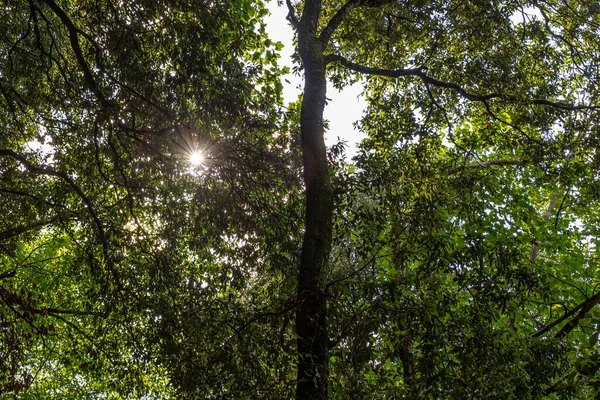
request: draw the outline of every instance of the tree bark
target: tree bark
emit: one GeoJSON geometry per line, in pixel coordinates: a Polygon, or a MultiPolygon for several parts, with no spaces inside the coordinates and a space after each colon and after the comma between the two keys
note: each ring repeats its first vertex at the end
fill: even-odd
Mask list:
{"type": "Polygon", "coordinates": [[[305,82],[301,113],[301,139],[303,150],[304,178],[306,191],[306,201],[305,230],[300,264],[298,273],[296,327],[298,351],[297,399],[327,399],[328,387],[328,341],[326,321],[326,300],[324,294],[325,283],[323,277],[324,268],[327,264],[331,247],[332,233],[333,198],[324,137],[323,118],[326,96],[325,60],[323,54],[323,46],[316,35],[321,5],[321,1],[307,1],[298,27],[299,51],[305,73],[305,82]]]}

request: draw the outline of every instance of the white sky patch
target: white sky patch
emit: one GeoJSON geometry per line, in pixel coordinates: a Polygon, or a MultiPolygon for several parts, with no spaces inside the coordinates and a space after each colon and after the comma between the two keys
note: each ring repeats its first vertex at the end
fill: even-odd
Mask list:
{"type": "MultiPolygon", "coordinates": [[[[357,83],[340,91],[336,90],[332,85],[328,83],[327,92],[328,104],[325,109],[324,119],[329,121],[329,129],[325,135],[326,145],[330,146],[338,142],[338,138],[347,142],[346,160],[350,161],[357,151],[357,144],[366,136],[353,127],[353,123],[359,120],[367,104],[361,96],[362,86],[357,83]]],[[[293,68],[291,57],[294,51],[294,31],[286,19],[288,11],[286,5],[278,7],[276,0],[271,0],[267,6],[271,14],[265,20],[268,34],[271,40],[283,42],[284,47],[281,53],[281,65],[293,68]]],[[[283,82],[283,96],[285,102],[295,101],[302,90],[304,79],[291,73],[283,77],[290,82],[283,82]]]]}
{"type": "Polygon", "coordinates": [[[543,20],[543,17],[538,8],[532,7],[526,7],[519,11],[515,11],[512,15],[510,19],[514,24],[523,23],[527,23],[533,20],[543,20]]]}
{"type": "Polygon", "coordinates": [[[41,160],[45,164],[52,165],[54,162],[54,147],[49,143],[42,143],[37,140],[33,140],[25,143],[25,147],[41,156],[41,160]]]}

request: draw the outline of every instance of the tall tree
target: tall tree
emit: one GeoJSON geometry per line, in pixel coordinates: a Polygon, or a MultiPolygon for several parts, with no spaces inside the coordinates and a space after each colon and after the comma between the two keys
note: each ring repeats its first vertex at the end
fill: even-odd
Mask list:
{"type": "MultiPolygon", "coordinates": [[[[388,311],[399,305],[389,299],[408,296],[403,290],[416,293],[422,303],[431,295],[420,291],[420,285],[430,286],[428,290],[454,292],[456,310],[445,312],[435,306],[420,312],[429,322],[410,322],[410,313],[400,310],[384,313],[381,324],[366,330],[368,342],[378,337],[396,350],[377,362],[387,367],[398,359],[403,373],[401,395],[434,396],[439,389],[459,398],[479,392],[498,397],[500,387],[486,387],[482,376],[463,394],[443,386],[432,351],[455,352],[458,345],[466,352],[486,354],[483,349],[500,346],[489,329],[499,329],[482,321],[479,314],[520,310],[530,316],[533,312],[506,302],[522,298],[517,287],[523,285],[535,293],[531,266],[520,272],[530,277],[516,278],[506,271],[523,264],[521,256],[503,248],[518,245],[518,239],[503,237],[498,243],[492,227],[482,220],[481,213],[497,213],[502,206],[486,198],[475,218],[448,205],[448,200],[473,202],[484,194],[502,191],[508,200],[533,183],[522,175],[537,175],[549,165],[562,170],[548,185],[546,219],[555,214],[558,230],[557,196],[563,196],[563,205],[575,182],[563,180],[574,154],[581,155],[583,143],[595,142],[597,111],[597,7],[581,2],[413,2],[354,0],[343,2],[312,0],[295,3],[288,0],[289,20],[297,30],[298,50],[305,81],[302,103],[301,124],[306,200],[305,230],[298,279],[298,305],[296,319],[298,342],[298,375],[296,399],[328,399],[330,335],[327,298],[328,288],[360,273],[361,267],[335,280],[327,277],[335,267],[329,263],[335,208],[323,128],[327,75],[341,86],[358,76],[365,76],[371,107],[362,125],[372,138],[358,159],[368,175],[398,201],[409,201],[402,213],[387,199],[371,194],[385,219],[367,228],[384,233],[367,242],[365,252],[373,258],[378,241],[387,245],[398,282],[387,282],[368,304],[387,304],[388,311]],[[482,181],[447,182],[453,175],[465,180],[471,171],[527,164],[513,192],[499,180],[484,190],[464,189],[481,185],[482,181]],[[416,332],[426,326],[439,333],[439,323],[459,325],[458,335],[486,337],[470,347],[465,343],[443,342],[416,332]],[[401,277],[413,269],[427,272],[440,279],[422,281],[401,277]],[[447,317],[471,302],[478,304],[477,311],[461,310],[471,317],[447,317]],[[475,269],[479,275],[476,283],[463,280],[475,269]],[[386,332],[389,323],[395,340],[389,342],[386,332]],[[406,318],[394,319],[393,312],[406,312],[406,318]],[[402,165],[415,162],[421,171],[402,165]],[[458,248],[449,242],[463,240],[458,248]],[[471,192],[467,201],[463,191],[471,192]]],[[[555,335],[560,338],[569,333],[597,302],[595,294],[578,306],[580,314],[555,335]]],[[[558,356],[560,351],[525,337],[518,351],[558,356]]],[[[539,393],[547,382],[533,377],[543,371],[551,380],[557,370],[550,370],[526,371],[531,380],[528,393],[539,393]]],[[[528,239],[533,242],[529,263],[538,266],[539,238],[528,239]]],[[[457,369],[470,370],[469,362],[461,357],[457,369]]],[[[524,361],[503,359],[504,366],[524,361]]],[[[524,391],[514,382],[516,394],[524,391]]],[[[537,218],[534,208],[528,218],[537,218]]],[[[515,326],[512,316],[507,325],[515,326]]],[[[574,209],[571,215],[580,222],[574,209]]],[[[455,363],[450,356],[444,362],[455,363]]]]}

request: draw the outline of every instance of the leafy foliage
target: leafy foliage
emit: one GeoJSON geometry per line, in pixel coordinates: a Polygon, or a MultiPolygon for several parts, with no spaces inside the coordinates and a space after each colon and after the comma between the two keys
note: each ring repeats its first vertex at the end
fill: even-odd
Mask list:
{"type": "Polygon", "coordinates": [[[594,2],[580,1],[318,1],[286,2],[298,37],[298,68],[309,82],[303,100],[283,106],[279,44],[264,33],[265,4],[259,1],[10,1],[2,5],[5,17],[0,34],[0,207],[6,216],[0,223],[0,390],[25,398],[291,398],[306,381],[330,398],[594,398],[598,395],[599,333],[597,244],[599,235],[598,29],[600,10],[594,2]],[[369,106],[357,125],[366,135],[352,164],[343,158],[343,143],[324,151],[322,118],[325,77],[341,88],[351,82],[362,81],[369,106]],[[326,250],[324,265],[307,262],[311,242],[326,250]],[[312,353],[298,350],[312,328],[316,337],[312,353]],[[188,157],[202,151],[203,164],[192,165],[188,157]]]}

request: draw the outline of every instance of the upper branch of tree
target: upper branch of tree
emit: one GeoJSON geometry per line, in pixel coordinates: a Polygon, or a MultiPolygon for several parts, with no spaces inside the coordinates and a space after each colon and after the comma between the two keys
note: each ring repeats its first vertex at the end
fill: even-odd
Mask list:
{"type": "Polygon", "coordinates": [[[14,269],[9,271],[1,273],[0,276],[0,280],[3,279],[14,277],[16,274],[16,269],[15,271],[14,269]]]}
{"type": "Polygon", "coordinates": [[[391,70],[385,69],[362,66],[352,62],[339,55],[331,54],[326,56],[326,64],[337,62],[343,66],[353,71],[369,75],[385,76],[395,78],[405,76],[419,76],[417,75],[425,69],[423,67],[408,69],[391,70]]]}
{"type": "MultiPolygon", "coordinates": [[[[101,312],[85,310],[63,309],[48,307],[36,308],[26,299],[9,290],[5,286],[0,286],[0,296],[2,296],[2,300],[7,304],[16,305],[21,309],[33,314],[37,314],[43,316],[50,315],[54,316],[59,315],[94,316],[105,318],[108,314],[105,312],[101,312]]],[[[9,276],[14,276],[17,272],[10,271],[11,275],[9,276]]]]}
{"type": "Polygon", "coordinates": [[[541,336],[568,318],[576,313],[585,303],[585,301],[566,313],[562,316],[550,324],[547,325],[533,334],[533,337],[537,337],[541,336]]]}
{"type": "Polygon", "coordinates": [[[57,16],[68,30],[70,42],[78,63],[84,75],[87,84],[92,92],[98,99],[103,106],[108,107],[112,105],[104,96],[100,90],[84,57],[79,41],[79,35],[81,32],[74,24],[62,8],[61,8],[51,0],[42,0],[57,16]]]}
{"type": "Polygon", "coordinates": [[[54,316],[59,315],[66,315],[87,316],[95,316],[103,318],[106,318],[107,314],[106,312],[102,312],[82,310],[57,309],[55,308],[42,308],[40,309],[33,309],[32,313],[36,314],[45,315],[50,315],[54,316]]]}
{"type": "Polygon", "coordinates": [[[562,338],[572,331],[585,316],[600,300],[600,292],[597,292],[591,297],[587,299],[559,318],[550,324],[545,326],[534,334],[533,337],[538,337],[549,331],[556,326],[572,316],[578,311],[580,312],[556,334],[555,337],[562,338]]]}
{"type": "Polygon", "coordinates": [[[426,67],[392,70],[362,66],[352,62],[339,55],[328,55],[326,59],[327,63],[337,62],[348,69],[360,73],[369,75],[384,76],[394,78],[406,76],[414,76],[418,77],[425,83],[437,87],[441,87],[455,90],[463,97],[469,100],[476,101],[485,101],[502,96],[498,93],[494,93],[483,95],[476,94],[469,92],[457,84],[438,80],[425,74],[426,67]]]}
{"type": "Polygon", "coordinates": [[[295,10],[290,0],[286,0],[286,3],[288,10],[287,20],[296,28],[298,27],[299,21],[297,17],[296,18],[295,10]]]}
{"type": "Polygon", "coordinates": [[[95,211],[91,201],[73,180],[66,173],[47,168],[36,167],[32,164],[22,155],[8,149],[0,149],[0,156],[8,156],[20,162],[26,169],[32,173],[57,177],[67,182],[85,204],[97,228],[99,237],[104,249],[105,255],[107,255],[108,249],[108,245],[102,221],[99,218],[95,211]]]}
{"type": "Polygon", "coordinates": [[[557,333],[554,337],[562,338],[571,332],[579,323],[594,306],[600,302],[600,292],[598,292],[584,302],[583,302],[578,314],[565,325],[557,333]]]}
{"type": "Polygon", "coordinates": [[[364,0],[348,0],[335,14],[329,21],[326,27],[325,27],[320,35],[319,40],[323,43],[324,47],[327,45],[333,34],[337,28],[349,13],[354,9],[364,4],[364,0]]]}
{"type": "Polygon", "coordinates": [[[40,220],[34,221],[28,224],[10,228],[4,231],[0,232],[0,240],[8,239],[16,236],[20,234],[39,227],[47,225],[51,223],[57,219],[55,218],[45,220],[40,220]]]}
{"type": "Polygon", "coordinates": [[[436,79],[426,74],[427,68],[422,66],[417,68],[392,70],[362,66],[352,62],[341,56],[331,54],[326,57],[326,63],[331,63],[336,62],[348,69],[363,74],[396,78],[406,76],[415,76],[419,78],[426,84],[436,87],[451,89],[467,100],[486,103],[490,100],[495,99],[499,99],[510,102],[535,105],[543,105],[564,110],[599,110],[600,106],[590,105],[576,105],[567,103],[550,101],[545,99],[521,99],[495,92],[484,94],[480,94],[472,93],[456,83],[448,82],[436,79]]]}

